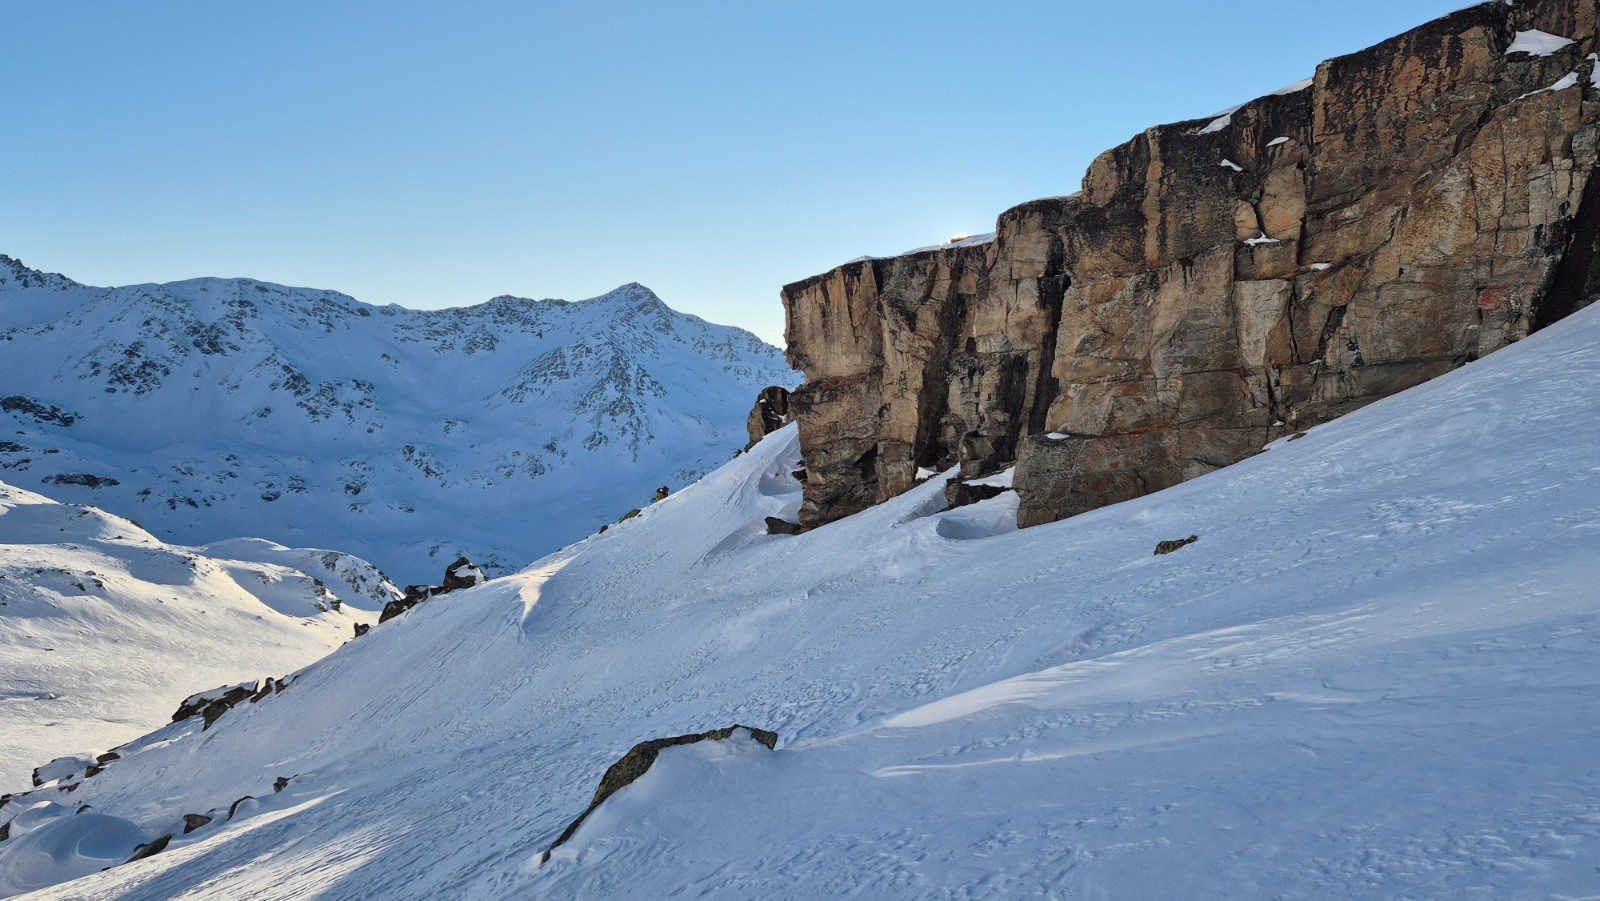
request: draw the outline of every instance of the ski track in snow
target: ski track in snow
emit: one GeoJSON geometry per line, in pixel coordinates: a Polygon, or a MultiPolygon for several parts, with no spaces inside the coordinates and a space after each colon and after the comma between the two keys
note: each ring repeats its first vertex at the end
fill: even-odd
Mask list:
{"type": "MultiPolygon", "coordinates": [[[[67,799],[152,837],[173,830],[181,817],[255,795],[260,807],[179,838],[159,856],[42,891],[38,898],[820,897],[1573,897],[1594,895],[1600,843],[1600,770],[1594,766],[1600,571],[1600,308],[1592,308],[1482,361],[1160,494],[1021,532],[1004,528],[1014,496],[938,513],[946,473],[881,506],[798,537],[766,537],[760,523],[798,503],[793,426],[636,518],[552,555],[521,574],[430,601],[315,664],[273,703],[233,710],[203,735],[182,723],[158,732],[67,799]],[[667,749],[649,774],[609,799],[545,865],[538,855],[587,802],[602,772],[635,742],[737,723],[779,731],[777,753],[737,743],[667,749]],[[1200,541],[1164,557],[1151,556],[1156,542],[1195,533],[1200,541]]],[[[45,821],[0,846],[0,884],[16,891],[68,875],[38,851],[72,820],[35,814],[45,821]]]]}

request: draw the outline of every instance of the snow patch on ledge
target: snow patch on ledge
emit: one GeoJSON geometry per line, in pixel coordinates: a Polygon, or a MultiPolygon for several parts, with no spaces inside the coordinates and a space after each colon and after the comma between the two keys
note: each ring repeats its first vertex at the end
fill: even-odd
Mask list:
{"type": "Polygon", "coordinates": [[[1220,114],[1207,125],[1195,133],[1201,135],[1219,132],[1228,127],[1231,123],[1232,115],[1243,107],[1241,106],[1236,106],[1220,114]]]}
{"type": "Polygon", "coordinates": [[[1511,45],[1506,48],[1505,55],[1524,53],[1539,57],[1546,57],[1574,43],[1574,40],[1538,30],[1518,31],[1511,45]]]}
{"type": "Polygon", "coordinates": [[[905,256],[935,250],[977,246],[992,242],[996,237],[996,232],[957,237],[941,244],[925,246],[906,251],[894,256],[905,256]]]}
{"type": "Polygon", "coordinates": [[[976,486],[1000,488],[1013,488],[1015,470],[1014,466],[995,474],[975,479],[967,480],[965,484],[976,486]]]}
{"type": "Polygon", "coordinates": [[[1520,96],[1519,100],[1542,93],[1555,92],[1573,87],[1578,84],[1579,76],[1577,72],[1571,72],[1561,78],[1550,86],[1526,93],[1520,96]]]}

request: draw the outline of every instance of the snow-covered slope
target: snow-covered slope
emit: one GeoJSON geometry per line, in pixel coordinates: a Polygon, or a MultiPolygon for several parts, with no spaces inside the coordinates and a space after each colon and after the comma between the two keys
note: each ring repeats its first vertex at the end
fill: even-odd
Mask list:
{"type": "Polygon", "coordinates": [[[798,537],[767,537],[760,522],[797,504],[792,427],[633,520],[482,587],[430,600],[312,666],[279,697],[226,715],[207,733],[183,723],[157,733],[69,797],[35,792],[0,807],[0,818],[25,817],[0,849],[0,878],[13,891],[89,872],[39,898],[933,897],[1562,897],[1594,895],[1600,846],[1600,776],[1594,742],[1600,697],[1600,305],[1505,350],[1226,469],[1149,497],[1022,532],[1011,529],[1011,496],[943,513],[939,478],[883,505],[798,537]],[[603,770],[635,742],[737,723],[779,731],[776,753],[744,741],[668,749],[644,778],[615,795],[545,864],[539,854],[587,802],[603,770]],[[95,873],[141,841],[180,832],[156,857],[95,873]],[[208,812],[216,822],[182,836],[182,815],[208,812]],[[1198,542],[1154,557],[1158,541],[1196,534],[1198,542]]]}
{"type": "Polygon", "coordinates": [[[136,518],[169,540],[198,543],[245,535],[350,550],[404,581],[431,581],[460,552],[496,572],[523,565],[648,502],[662,484],[675,489],[725,461],[745,442],[744,419],[761,387],[797,381],[778,351],[748,333],[673,311],[636,283],[580,303],[503,297],[469,308],[427,311],[371,306],[334,292],[292,288],[244,279],[207,279],[110,289],[86,287],[0,258],[0,478],[136,518]]]}
{"type": "Polygon", "coordinates": [[[354,622],[370,623],[396,590],[368,563],[339,552],[289,549],[261,540],[235,541],[201,549],[166,545],[132,522],[91,507],[61,504],[0,482],[0,787],[25,786],[32,768],[60,755],[102,752],[167,722],[179,703],[192,693],[265,676],[280,676],[314,661],[352,636],[354,622]]]}

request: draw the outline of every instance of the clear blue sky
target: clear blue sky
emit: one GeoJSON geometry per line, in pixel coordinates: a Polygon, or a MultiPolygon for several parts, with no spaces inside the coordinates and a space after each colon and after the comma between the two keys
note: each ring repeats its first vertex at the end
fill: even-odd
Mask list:
{"type": "Polygon", "coordinates": [[[370,302],[434,307],[475,303],[498,294],[579,299],[639,280],[676,307],[781,340],[780,286],[861,254],[888,254],[991,227],[998,212],[1028,198],[1073,192],[1092,157],[1150,125],[1205,115],[1309,76],[1319,59],[1356,50],[1462,5],[1462,0],[1044,2],[562,2],[467,0],[449,3],[12,0],[0,3],[0,179],[0,251],[92,284],[121,284],[219,274],[338,289],[370,302]]]}

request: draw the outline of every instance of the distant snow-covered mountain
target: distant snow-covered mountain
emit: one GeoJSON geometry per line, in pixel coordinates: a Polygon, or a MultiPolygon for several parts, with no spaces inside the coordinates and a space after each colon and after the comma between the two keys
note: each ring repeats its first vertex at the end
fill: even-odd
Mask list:
{"type": "Polygon", "coordinates": [[[368,305],[336,292],[288,287],[245,279],[205,279],[115,288],[88,287],[0,255],[0,477],[63,499],[91,503],[136,519],[175,541],[199,543],[243,535],[351,550],[405,581],[432,579],[459,552],[495,571],[513,567],[587,534],[650,500],[658,486],[680,487],[727,459],[745,440],[744,419],[759,388],[798,381],[777,350],[748,333],[673,311],[648,289],[635,283],[581,303],[501,297],[473,307],[430,311],[368,305]]]}
{"type": "Polygon", "coordinates": [[[0,780],[10,787],[25,783],[30,770],[54,756],[102,752],[164,723],[186,696],[224,684],[282,675],[312,662],[352,637],[354,624],[374,622],[377,610],[398,593],[369,563],[339,552],[287,548],[262,540],[233,540],[198,549],[165,544],[132,522],[92,507],[62,504],[0,482],[0,780]]]}

